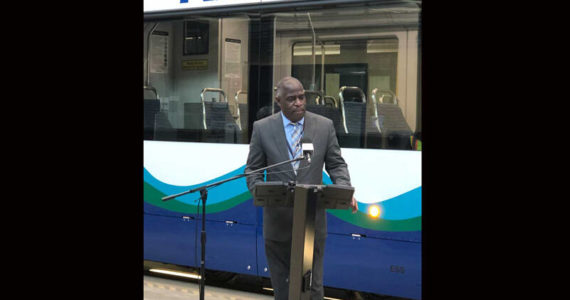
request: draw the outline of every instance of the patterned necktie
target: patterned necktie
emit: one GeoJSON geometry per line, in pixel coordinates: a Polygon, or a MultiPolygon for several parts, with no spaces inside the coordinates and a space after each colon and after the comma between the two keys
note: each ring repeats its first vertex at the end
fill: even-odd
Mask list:
{"type": "MultiPolygon", "coordinates": [[[[299,157],[301,153],[301,146],[300,142],[301,138],[301,129],[302,129],[299,123],[291,123],[294,127],[293,132],[291,136],[291,143],[292,157],[293,159],[299,157]]],[[[300,163],[300,161],[294,161],[296,162],[292,162],[292,166],[295,172],[295,174],[297,174],[297,170],[300,163]]]]}

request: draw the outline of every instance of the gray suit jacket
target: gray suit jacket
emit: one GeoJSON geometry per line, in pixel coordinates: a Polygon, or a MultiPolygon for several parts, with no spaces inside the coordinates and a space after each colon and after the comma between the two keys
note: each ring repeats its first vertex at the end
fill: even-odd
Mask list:
{"type": "MultiPolygon", "coordinates": [[[[295,181],[300,184],[322,184],[322,177],[323,165],[335,184],[350,186],[350,178],[346,163],[342,157],[336,136],[334,126],[331,120],[316,114],[306,111],[305,116],[305,123],[304,136],[312,140],[314,152],[311,158],[311,163],[307,169],[302,169],[308,166],[306,160],[301,161],[296,176],[290,163],[268,170],[267,181],[279,181],[284,182],[295,181]]],[[[270,165],[289,160],[287,140],[285,134],[281,113],[276,114],[254,122],[248,158],[245,173],[270,165]]],[[[281,241],[286,241],[291,239],[293,208],[271,207],[263,207],[263,234],[266,239],[281,241]]],[[[326,234],[326,213],[324,209],[319,209],[315,218],[315,229],[316,237],[324,238],[326,234]]],[[[246,177],[248,188],[252,194],[256,183],[263,181],[263,175],[246,177]]]]}

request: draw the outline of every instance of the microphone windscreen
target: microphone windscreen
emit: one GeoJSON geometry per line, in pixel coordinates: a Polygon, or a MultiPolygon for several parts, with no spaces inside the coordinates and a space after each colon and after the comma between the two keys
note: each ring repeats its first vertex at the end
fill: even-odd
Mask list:
{"type": "Polygon", "coordinates": [[[307,137],[303,137],[301,140],[303,152],[304,154],[308,152],[310,153],[314,152],[313,144],[311,139],[307,137]]]}

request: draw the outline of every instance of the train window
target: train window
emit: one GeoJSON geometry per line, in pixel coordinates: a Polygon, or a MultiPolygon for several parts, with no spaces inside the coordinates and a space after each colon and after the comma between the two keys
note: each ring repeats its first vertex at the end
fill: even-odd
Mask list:
{"type": "Polygon", "coordinates": [[[421,131],[421,94],[418,88],[420,80],[419,39],[419,7],[413,5],[395,8],[379,5],[336,8],[313,8],[306,11],[246,12],[187,16],[183,19],[146,22],[144,28],[145,65],[144,82],[144,140],[155,140],[248,144],[253,121],[278,111],[272,89],[283,76],[294,76],[304,84],[307,97],[307,110],[327,117],[334,121],[340,147],[412,150],[421,148],[417,141],[421,131]]]}
{"type": "Polygon", "coordinates": [[[185,141],[221,143],[248,143],[248,65],[249,17],[241,15],[222,17],[192,17],[185,20],[154,22],[145,23],[145,57],[144,140],[185,141]],[[155,38],[157,32],[161,33],[161,39],[155,38]]]}
{"type": "MultiPolygon", "coordinates": [[[[388,36],[384,38],[368,39],[321,41],[315,44],[315,78],[314,87],[334,103],[338,103],[335,108],[309,107],[313,111],[327,116],[336,121],[340,145],[346,147],[404,149],[412,149],[409,140],[412,132],[395,99],[397,89],[398,43],[398,37],[388,36]],[[395,133],[393,127],[394,122],[398,122],[399,132],[395,133]],[[383,138],[383,131],[391,138],[383,138]],[[395,139],[399,139],[399,144],[395,144],[395,139]]],[[[313,49],[311,42],[298,42],[293,45],[292,74],[300,79],[306,87],[313,84],[309,75],[313,66],[311,62],[313,49]]],[[[310,104],[327,104],[321,101],[314,101],[310,104]]]]}
{"type": "Polygon", "coordinates": [[[418,49],[419,9],[362,8],[332,9],[305,12],[281,13],[276,15],[276,51],[275,80],[289,74],[299,79],[308,92],[307,101],[307,110],[330,118],[335,124],[338,139],[341,147],[358,148],[374,148],[407,150],[416,149],[414,142],[417,137],[419,115],[418,78],[418,49]]]}

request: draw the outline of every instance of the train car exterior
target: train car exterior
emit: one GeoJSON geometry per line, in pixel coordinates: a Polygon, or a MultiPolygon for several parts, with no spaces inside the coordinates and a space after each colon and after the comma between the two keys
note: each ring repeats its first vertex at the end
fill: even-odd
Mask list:
{"type": "MultiPolygon", "coordinates": [[[[199,230],[201,219],[199,193],[188,194],[165,202],[161,198],[244,173],[253,121],[278,111],[273,102],[273,88],[282,76],[292,75],[299,78],[305,87],[308,101],[306,109],[333,119],[343,156],[347,162],[359,209],[354,215],[348,210],[327,209],[328,231],[325,256],[324,284],[329,287],[416,299],[421,299],[422,198],[421,141],[421,74],[420,23],[421,1],[193,1],[189,0],[163,1],[145,0],[144,45],[144,167],[144,260],[183,266],[199,267],[199,230]]],[[[240,178],[209,189],[205,218],[207,230],[206,269],[268,277],[262,234],[262,208],[254,206],[244,178],[240,178]]],[[[323,170],[323,185],[332,183],[327,173],[323,170]]]]}

